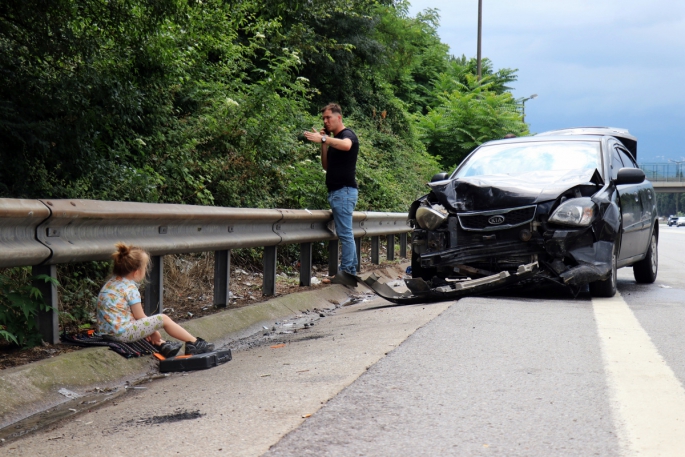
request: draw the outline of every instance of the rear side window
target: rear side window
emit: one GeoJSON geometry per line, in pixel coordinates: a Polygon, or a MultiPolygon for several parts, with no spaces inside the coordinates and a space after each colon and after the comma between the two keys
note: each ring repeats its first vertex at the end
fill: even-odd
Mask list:
{"type": "Polygon", "coordinates": [[[621,157],[624,167],[638,168],[637,165],[630,154],[622,148],[618,148],[619,153],[621,157]]]}

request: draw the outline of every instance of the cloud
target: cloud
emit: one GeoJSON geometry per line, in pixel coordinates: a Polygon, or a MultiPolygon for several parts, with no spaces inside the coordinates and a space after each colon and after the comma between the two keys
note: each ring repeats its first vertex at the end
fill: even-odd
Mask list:
{"type": "MultiPolygon", "coordinates": [[[[625,127],[642,134],[640,141],[642,150],[661,150],[679,147],[679,132],[684,120],[685,92],[681,88],[685,73],[685,3],[668,0],[639,1],[607,0],[525,1],[483,0],[483,56],[489,57],[497,68],[518,68],[519,81],[515,84],[515,97],[526,97],[536,92],[539,97],[526,103],[526,119],[534,131],[577,125],[607,125],[625,127]]],[[[412,14],[427,8],[439,8],[441,17],[440,37],[455,55],[475,56],[477,39],[477,2],[473,0],[414,0],[410,10],[412,14]]]]}

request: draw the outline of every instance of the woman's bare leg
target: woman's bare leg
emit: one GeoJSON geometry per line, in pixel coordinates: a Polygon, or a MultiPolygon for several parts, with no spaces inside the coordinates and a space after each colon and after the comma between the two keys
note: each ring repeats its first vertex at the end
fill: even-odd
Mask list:
{"type": "Polygon", "coordinates": [[[192,336],[189,332],[176,323],[168,316],[163,314],[164,326],[164,330],[171,336],[181,341],[185,342],[196,343],[196,338],[192,336]]]}

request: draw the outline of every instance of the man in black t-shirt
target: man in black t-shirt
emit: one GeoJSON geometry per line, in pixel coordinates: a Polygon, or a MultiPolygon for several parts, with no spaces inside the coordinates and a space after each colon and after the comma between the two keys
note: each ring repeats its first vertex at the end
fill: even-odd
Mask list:
{"type": "Polygon", "coordinates": [[[355,178],[357,157],[359,149],[358,139],[354,132],[343,125],[341,107],[336,104],[329,104],[321,110],[324,124],[324,128],[318,132],[314,129],[310,132],[305,132],[304,135],[307,140],[321,144],[321,161],[326,174],[326,183],[328,190],[328,200],[332,210],[337,234],[341,244],[342,255],[340,270],[356,275],[357,256],[352,225],[352,218],[358,197],[357,183],[355,178]],[[328,136],[332,133],[333,137],[328,136]]]}

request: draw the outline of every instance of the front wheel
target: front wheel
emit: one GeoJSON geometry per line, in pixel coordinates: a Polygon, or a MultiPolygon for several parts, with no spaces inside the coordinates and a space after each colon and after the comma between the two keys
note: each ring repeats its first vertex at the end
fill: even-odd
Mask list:
{"type": "Polygon", "coordinates": [[[617,245],[615,242],[612,252],[612,263],[610,276],[605,280],[596,281],[589,284],[590,293],[594,297],[600,297],[609,298],[615,296],[617,289],[617,256],[618,250],[617,245]]]}
{"type": "Polygon", "coordinates": [[[646,284],[652,283],[656,280],[658,269],[658,241],[656,233],[652,233],[650,244],[644,259],[638,262],[633,265],[633,271],[636,282],[646,284]]]}

